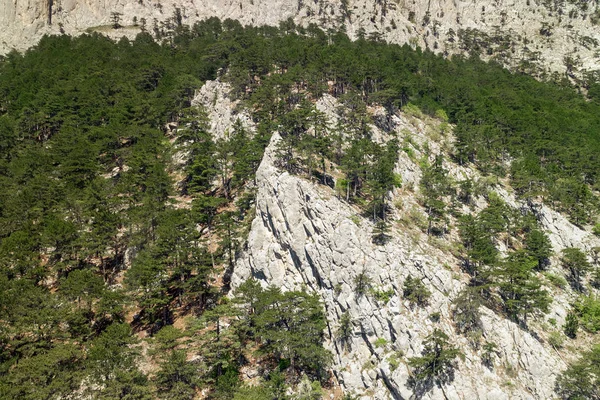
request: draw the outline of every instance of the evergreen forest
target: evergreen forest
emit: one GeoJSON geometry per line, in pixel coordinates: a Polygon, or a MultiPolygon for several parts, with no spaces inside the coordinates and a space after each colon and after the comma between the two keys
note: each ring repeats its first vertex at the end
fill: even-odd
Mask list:
{"type": "MultiPolygon", "coordinates": [[[[351,41],[344,32],[297,26],[288,21],[277,27],[243,27],[236,21],[211,18],[187,27],[175,18],[168,29],[115,41],[98,34],[47,36],[25,53],[12,52],[0,59],[0,398],[31,400],[75,398],[79,395],[97,399],[189,399],[200,393],[211,399],[289,399],[291,386],[298,388],[295,399],[318,399],[330,383],[331,353],[324,348],[327,320],[318,295],[305,291],[285,292],[250,281],[231,289],[231,275],[254,216],[254,177],[272,133],[278,131],[282,138],[278,151],[280,167],[336,188],[340,198],[361,208],[376,224],[373,241],[385,243],[388,234],[386,193],[401,184],[393,169],[402,144],[395,139],[380,145],[371,139],[367,107],[379,104],[391,113],[414,109],[452,124],[457,143],[450,157],[458,164],[475,166],[483,175],[508,179],[520,198],[540,200],[569,216],[573,224],[588,227],[598,223],[600,176],[600,101],[599,91],[580,92],[564,82],[541,82],[471,56],[442,57],[421,49],[384,43],[371,36],[351,41]],[[191,102],[197,90],[207,81],[219,78],[231,84],[233,96],[249,109],[257,130],[252,135],[238,123],[224,140],[212,138],[205,111],[191,102]],[[327,127],[313,102],[327,92],[345,105],[344,128],[327,127]],[[263,378],[259,386],[243,385],[242,370],[259,359],[263,378]],[[333,162],[344,174],[334,182],[323,165],[333,162]],[[181,169],[174,167],[177,152],[187,153],[181,169]],[[181,207],[183,197],[191,202],[181,207]]],[[[502,201],[491,196],[487,208],[475,216],[458,216],[465,269],[472,284],[456,301],[466,319],[456,319],[458,331],[478,331],[478,318],[472,304],[481,302],[521,324],[547,309],[551,298],[537,277],[544,270],[551,252],[548,240],[531,215],[511,214],[502,201]],[[493,243],[505,234],[521,236],[526,245],[501,260],[493,243]]],[[[474,190],[467,181],[456,191],[446,180],[441,158],[425,166],[421,189],[428,214],[427,234],[444,237],[447,215],[454,212],[445,201],[451,195],[467,203],[474,190]]],[[[598,398],[598,350],[597,346],[559,378],[560,393],[569,399],[598,398]]],[[[437,330],[428,340],[428,349],[444,348],[442,365],[430,355],[409,360],[417,380],[440,375],[461,352],[446,345],[447,336],[437,330]]],[[[599,301],[584,295],[573,308],[571,332],[600,330],[599,301]]],[[[577,292],[587,293],[584,275],[593,269],[575,248],[561,254],[570,286],[577,292]]],[[[416,281],[406,280],[403,295],[417,306],[427,303],[429,292],[416,281]]],[[[356,282],[357,295],[374,295],[367,277],[356,282]]],[[[341,343],[351,332],[349,320],[335,335],[341,343]]]]}

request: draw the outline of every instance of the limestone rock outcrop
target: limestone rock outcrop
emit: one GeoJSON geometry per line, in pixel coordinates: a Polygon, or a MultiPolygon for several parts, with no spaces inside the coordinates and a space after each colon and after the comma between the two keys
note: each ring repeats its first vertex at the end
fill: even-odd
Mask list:
{"type": "Polygon", "coordinates": [[[322,296],[328,319],[328,347],[334,354],[334,370],[337,379],[347,391],[356,393],[366,399],[411,398],[415,393],[408,384],[410,373],[404,360],[420,355],[424,338],[437,327],[447,333],[464,352],[464,360],[460,361],[453,381],[442,387],[434,387],[421,397],[432,399],[533,399],[552,398],[555,375],[565,367],[563,361],[548,347],[512,322],[503,319],[489,310],[483,309],[484,338],[498,346],[493,368],[489,368],[481,362],[481,349],[473,349],[463,337],[455,333],[451,313],[451,301],[465,284],[453,270],[457,260],[422,240],[415,240],[410,231],[395,229],[389,242],[383,246],[372,243],[370,222],[359,215],[356,209],[336,197],[332,190],[279,170],[275,165],[275,148],[279,137],[275,133],[257,174],[258,191],[255,217],[248,240],[247,251],[234,268],[233,285],[238,285],[250,276],[259,279],[263,285],[275,285],[287,290],[306,288],[322,296]],[[426,308],[413,307],[402,297],[402,284],[409,275],[419,278],[433,294],[426,308]],[[374,290],[393,291],[389,302],[377,301],[370,295],[357,295],[355,280],[360,273],[367,274],[374,290]],[[353,335],[348,346],[342,346],[337,335],[341,317],[347,311],[352,319],[353,335]],[[391,360],[399,354],[403,355],[399,364],[391,360]],[[433,322],[432,313],[439,313],[439,322],[433,322]]]}
{"type": "Polygon", "coordinates": [[[239,121],[242,127],[253,133],[255,129],[254,123],[246,110],[237,110],[239,101],[232,101],[229,95],[231,88],[229,85],[219,80],[207,81],[196,93],[192,101],[192,106],[200,105],[207,113],[210,132],[215,140],[226,139],[233,128],[235,123],[239,121]]]}

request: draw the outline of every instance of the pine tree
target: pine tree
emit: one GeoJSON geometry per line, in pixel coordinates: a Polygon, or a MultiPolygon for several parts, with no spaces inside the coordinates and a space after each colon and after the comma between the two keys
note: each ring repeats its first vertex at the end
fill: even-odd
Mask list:
{"type": "Polygon", "coordinates": [[[447,228],[445,226],[446,222],[446,205],[444,199],[446,195],[450,194],[450,183],[447,176],[447,172],[443,167],[443,157],[437,155],[432,165],[426,165],[423,169],[423,174],[420,184],[423,197],[422,201],[428,216],[428,223],[427,234],[443,234],[447,228]]]}
{"type": "Polygon", "coordinates": [[[501,298],[505,309],[512,319],[526,321],[528,315],[542,312],[543,313],[547,312],[551,301],[547,291],[543,289],[540,281],[533,272],[537,265],[537,261],[527,255],[526,251],[520,250],[512,253],[502,262],[497,265],[490,273],[493,284],[498,286],[499,292],[501,298]]]}
{"type": "Polygon", "coordinates": [[[453,380],[453,370],[456,364],[456,357],[461,355],[460,351],[448,342],[449,337],[442,331],[436,328],[432,333],[425,338],[421,357],[413,357],[408,359],[408,364],[412,369],[412,375],[408,382],[415,388],[428,387],[431,383],[435,383],[440,386],[453,380]]]}
{"type": "Polygon", "coordinates": [[[552,247],[548,237],[543,231],[537,229],[533,229],[526,234],[525,241],[525,247],[529,255],[538,261],[537,270],[543,270],[549,264],[549,258],[552,254],[552,247]]]}
{"type": "Polygon", "coordinates": [[[353,334],[352,321],[349,312],[346,310],[340,318],[340,325],[337,332],[337,336],[339,341],[341,342],[342,348],[348,348],[350,340],[353,334]]]}
{"type": "Polygon", "coordinates": [[[374,145],[374,152],[375,162],[367,168],[367,179],[366,183],[371,199],[372,216],[374,221],[380,220],[387,221],[387,211],[388,207],[386,199],[389,193],[395,188],[401,186],[401,178],[394,171],[398,154],[399,145],[397,140],[393,139],[383,148],[374,145]]]}
{"type": "Polygon", "coordinates": [[[574,289],[581,292],[584,288],[581,280],[584,274],[589,271],[591,267],[584,253],[579,248],[565,248],[562,252],[561,262],[563,267],[568,270],[570,282],[574,289]]]}
{"type": "Polygon", "coordinates": [[[572,310],[568,312],[563,329],[565,335],[573,339],[576,338],[578,329],[579,327],[579,321],[576,313],[572,310]]]}
{"type": "Polygon", "coordinates": [[[465,335],[470,338],[473,344],[476,344],[479,340],[483,332],[483,326],[479,309],[482,301],[477,287],[466,287],[453,301],[453,318],[458,332],[465,335]]]}
{"type": "Polygon", "coordinates": [[[160,365],[160,369],[156,372],[155,382],[157,386],[159,395],[161,399],[176,400],[188,399],[194,397],[198,374],[197,367],[191,362],[187,361],[187,356],[185,350],[172,350],[163,356],[160,365]]]}
{"type": "Polygon", "coordinates": [[[124,396],[136,400],[150,400],[151,396],[146,377],[137,369],[136,362],[138,355],[137,351],[131,346],[137,342],[129,326],[125,324],[112,324],[97,338],[91,344],[86,362],[92,372],[91,377],[96,384],[88,387],[90,394],[95,398],[101,399],[120,398],[124,396]]]}
{"type": "Polygon", "coordinates": [[[425,306],[427,303],[431,295],[431,293],[423,283],[417,278],[413,278],[410,274],[405,280],[403,286],[403,296],[413,304],[421,306],[425,306]]]}

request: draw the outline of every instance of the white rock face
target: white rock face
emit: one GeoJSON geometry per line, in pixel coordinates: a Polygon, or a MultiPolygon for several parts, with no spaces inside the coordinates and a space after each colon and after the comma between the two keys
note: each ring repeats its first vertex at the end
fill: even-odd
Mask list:
{"type": "Polygon", "coordinates": [[[569,222],[565,216],[557,212],[546,205],[541,204],[537,206],[541,226],[546,230],[555,252],[559,252],[568,247],[578,247],[585,252],[589,254],[590,250],[594,247],[600,247],[600,239],[589,232],[582,229],[569,222]]]}
{"type": "Polygon", "coordinates": [[[264,285],[275,285],[287,290],[306,288],[322,296],[329,324],[327,331],[329,349],[334,353],[334,370],[337,378],[347,391],[354,391],[365,399],[410,398],[415,394],[406,384],[410,374],[404,360],[421,354],[423,339],[436,328],[442,329],[465,353],[464,361],[460,361],[453,381],[442,388],[434,387],[423,396],[427,399],[546,399],[552,397],[555,377],[565,366],[558,356],[512,322],[503,319],[484,309],[484,338],[498,345],[498,356],[491,371],[481,363],[480,352],[471,348],[463,337],[454,333],[451,314],[451,301],[464,285],[459,274],[451,272],[457,260],[422,241],[415,241],[409,233],[395,228],[390,242],[383,246],[372,244],[370,222],[357,215],[358,210],[338,199],[330,189],[278,170],[274,164],[274,148],[280,137],[275,133],[257,173],[258,190],[256,212],[248,240],[248,251],[234,268],[233,285],[238,285],[249,277],[256,277],[264,285]],[[412,307],[402,297],[402,285],[408,274],[421,279],[433,294],[426,308],[412,307]],[[372,279],[373,288],[395,292],[388,303],[377,302],[372,295],[356,296],[354,278],[363,271],[372,279]],[[335,339],[340,317],[347,310],[353,320],[354,334],[348,351],[335,339]],[[399,366],[394,371],[389,361],[392,349],[405,353],[399,366]],[[428,316],[437,311],[441,316],[439,323],[432,322],[428,316]],[[386,346],[375,346],[376,339],[385,339],[386,346]]]}
{"type": "Polygon", "coordinates": [[[207,112],[210,125],[210,130],[215,140],[222,139],[228,139],[227,135],[231,132],[235,123],[239,120],[242,126],[251,133],[255,133],[255,125],[250,116],[246,110],[235,112],[239,101],[231,101],[229,94],[231,90],[231,86],[218,80],[213,81],[207,81],[197,93],[192,101],[192,105],[202,105],[207,112]]]}
{"type": "MultiPolygon", "coordinates": [[[[552,399],[555,377],[566,366],[557,352],[543,341],[487,309],[482,308],[483,340],[498,345],[493,368],[484,367],[481,360],[483,350],[472,348],[465,337],[455,333],[451,312],[453,300],[469,278],[460,272],[459,261],[447,250],[440,250],[439,242],[431,241],[418,228],[397,223],[409,210],[419,210],[417,200],[421,170],[417,161],[426,155],[422,150],[426,145],[430,150],[429,158],[446,151],[452,142],[451,132],[439,137],[440,122],[418,114],[401,113],[385,117],[386,127],[377,118],[383,111],[373,107],[373,139],[383,144],[390,136],[385,130],[395,130],[404,148],[410,148],[414,156],[400,150],[395,171],[402,176],[404,186],[392,195],[394,204],[392,238],[385,246],[372,244],[372,222],[360,216],[361,210],[337,198],[332,189],[279,170],[275,165],[275,149],[279,136],[275,133],[257,172],[256,217],[252,223],[246,251],[236,263],[232,283],[234,288],[250,277],[258,279],[264,286],[274,285],[286,290],[304,289],[318,293],[322,299],[328,319],[327,346],[334,355],[333,372],[345,390],[361,395],[363,399],[408,399],[416,395],[407,384],[410,374],[406,361],[421,354],[424,339],[437,327],[449,335],[450,341],[464,352],[464,359],[459,361],[454,380],[442,388],[434,387],[422,396],[427,399],[552,399]],[[402,296],[403,281],[410,275],[419,278],[433,294],[426,308],[412,307],[402,296]],[[360,297],[355,294],[355,278],[363,271],[371,278],[374,290],[393,291],[389,303],[378,302],[371,293],[360,297]],[[348,347],[344,348],[337,338],[341,315],[348,311],[355,331],[348,347]],[[440,322],[434,322],[428,317],[435,312],[440,312],[440,322]]],[[[211,131],[215,138],[223,137],[238,118],[252,131],[253,127],[250,115],[229,98],[229,85],[219,81],[210,81],[197,93],[194,102],[203,105],[209,117],[211,131]]],[[[572,224],[561,214],[544,205],[536,205],[534,209],[557,254],[564,248],[573,246],[587,250],[600,244],[596,237],[572,224]]],[[[573,295],[567,290],[554,293],[552,308],[546,318],[554,318],[561,327],[573,295]]],[[[314,105],[327,117],[329,127],[336,127],[341,105],[334,97],[324,94],[314,105]]],[[[452,179],[480,179],[478,171],[444,161],[452,179]]],[[[533,206],[516,199],[509,188],[494,185],[493,189],[513,209],[533,206]]],[[[562,274],[555,256],[550,269],[555,273],[562,274]]],[[[477,211],[486,206],[484,198],[477,199],[477,211]]],[[[449,244],[453,238],[447,237],[444,241],[449,244]]]]}
{"type": "Polygon", "coordinates": [[[79,34],[89,28],[116,37],[126,36],[133,37],[140,29],[133,26],[133,19],[146,19],[148,31],[152,32],[153,26],[173,17],[176,8],[180,9],[184,23],[190,24],[212,16],[235,19],[246,25],[277,25],[291,17],[298,24],[316,23],[324,28],[345,26],[349,35],[355,39],[363,30],[366,35],[375,34],[390,42],[424,47],[443,54],[459,53],[483,45],[493,50],[481,49],[482,56],[495,59],[516,69],[530,71],[533,65],[538,72],[543,70],[565,72],[576,76],[585,70],[595,70],[600,68],[597,55],[600,30],[594,23],[599,0],[588,0],[586,12],[567,2],[559,9],[551,11],[539,0],[435,0],[426,2],[399,0],[349,0],[345,2],[330,0],[315,1],[293,0],[24,0],[0,0],[0,55],[14,48],[22,50],[34,45],[44,33],[58,34],[61,28],[68,34],[79,34]],[[120,12],[122,29],[111,29],[111,13],[120,12]]]}

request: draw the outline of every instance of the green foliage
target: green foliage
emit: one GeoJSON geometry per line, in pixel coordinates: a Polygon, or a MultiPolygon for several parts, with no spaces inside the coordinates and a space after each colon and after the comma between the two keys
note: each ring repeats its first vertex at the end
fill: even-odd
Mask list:
{"type": "Polygon", "coordinates": [[[136,340],[131,334],[131,328],[126,324],[112,324],[93,342],[88,355],[87,361],[93,370],[97,371],[97,377],[102,381],[106,381],[114,377],[118,371],[133,368],[138,353],[129,346],[136,344],[136,340]]]}
{"type": "Polygon", "coordinates": [[[181,350],[172,350],[169,354],[164,356],[160,365],[160,369],[156,374],[154,381],[157,387],[159,395],[161,399],[188,399],[193,397],[195,393],[195,388],[198,382],[198,368],[192,363],[187,361],[187,356],[185,351],[181,350]]]}
{"type": "Polygon", "coordinates": [[[358,274],[354,279],[354,284],[355,286],[354,291],[357,297],[359,297],[368,294],[372,284],[372,279],[368,276],[367,272],[363,270],[363,271],[358,274]]]}
{"type": "Polygon", "coordinates": [[[588,331],[594,333],[600,331],[600,299],[596,296],[592,294],[586,296],[580,296],[578,300],[574,303],[573,307],[579,318],[579,324],[588,331]]]}
{"type": "Polygon", "coordinates": [[[460,218],[459,225],[459,230],[462,241],[466,251],[466,257],[464,261],[464,266],[467,272],[475,278],[479,282],[485,281],[485,272],[484,267],[487,265],[493,265],[497,262],[498,254],[499,253],[493,241],[492,233],[476,218],[470,215],[465,215],[460,218]]]}
{"type": "Polygon", "coordinates": [[[584,289],[581,280],[584,274],[589,271],[591,267],[584,253],[579,248],[566,248],[562,250],[561,262],[562,266],[569,272],[569,280],[573,288],[581,292],[584,289]]]}
{"type": "Polygon", "coordinates": [[[349,348],[350,341],[353,335],[353,331],[352,322],[349,312],[345,311],[340,318],[340,325],[337,332],[337,337],[341,344],[343,348],[349,348]]]}
{"type": "Polygon", "coordinates": [[[548,343],[553,347],[556,349],[559,349],[563,347],[564,339],[564,335],[563,337],[561,333],[557,331],[552,331],[554,332],[551,332],[548,338],[548,343]]]}
{"type": "Polygon", "coordinates": [[[550,272],[544,272],[543,274],[546,279],[553,285],[558,288],[559,288],[563,289],[567,287],[567,282],[565,278],[559,275],[554,274],[550,272]]]}
{"type": "Polygon", "coordinates": [[[83,354],[75,345],[58,345],[47,349],[42,349],[36,354],[24,359],[13,367],[9,374],[0,379],[0,394],[3,398],[24,399],[48,399],[58,396],[67,396],[79,387],[79,380],[83,377],[81,373],[83,354]]]}
{"type": "Polygon", "coordinates": [[[451,184],[446,171],[443,166],[443,157],[437,156],[431,165],[424,165],[422,178],[420,184],[423,197],[423,204],[428,215],[428,224],[427,233],[439,235],[444,234],[446,230],[446,206],[444,197],[451,194],[451,184]]]}
{"type": "Polygon", "coordinates": [[[391,300],[395,293],[393,289],[386,290],[378,289],[371,289],[371,293],[375,299],[379,302],[386,304],[391,300]]]}
{"type": "Polygon", "coordinates": [[[271,287],[264,290],[251,281],[247,281],[240,289],[239,294],[246,307],[250,310],[248,323],[249,327],[247,333],[261,344],[260,352],[270,355],[278,360],[289,360],[293,369],[298,369],[321,378],[327,365],[329,364],[331,355],[322,346],[324,340],[325,318],[322,307],[316,295],[310,295],[304,292],[294,291],[282,293],[279,289],[271,287]]]}
{"type": "Polygon", "coordinates": [[[525,247],[529,256],[537,260],[537,269],[542,270],[549,264],[549,258],[552,254],[552,247],[548,237],[542,230],[534,229],[526,233],[525,240],[525,247]]]}
{"type": "Polygon", "coordinates": [[[593,287],[597,289],[600,289],[600,267],[595,267],[591,275],[590,284],[593,287]]]}
{"type": "Polygon", "coordinates": [[[316,381],[311,382],[307,376],[303,376],[302,380],[299,383],[296,388],[296,392],[292,396],[292,400],[321,400],[324,394],[321,387],[320,382],[316,381]]]}
{"type": "Polygon", "coordinates": [[[388,341],[384,338],[377,338],[374,343],[373,343],[376,348],[384,348],[388,345],[388,341]]]}
{"type": "Polygon", "coordinates": [[[244,400],[267,399],[274,398],[273,392],[271,391],[269,387],[265,387],[263,384],[258,386],[243,386],[237,389],[234,394],[233,400],[244,400]]]}
{"type": "Polygon", "coordinates": [[[256,314],[251,318],[256,328],[255,335],[263,340],[265,351],[270,351],[282,358],[289,358],[293,366],[308,371],[313,371],[320,373],[328,364],[329,356],[322,346],[325,321],[322,309],[316,296],[311,296],[301,292],[288,292],[284,294],[269,288],[259,300],[256,314]]]}
{"type": "Polygon", "coordinates": [[[90,307],[93,299],[100,297],[104,289],[104,287],[102,279],[89,270],[74,270],[60,284],[61,291],[67,299],[78,302],[82,301],[90,307]]]}
{"type": "Polygon", "coordinates": [[[600,345],[596,345],[590,350],[582,353],[581,358],[570,365],[558,378],[556,382],[556,390],[563,399],[575,400],[594,399],[600,399],[600,345]]]}
{"type": "Polygon", "coordinates": [[[211,397],[215,399],[223,400],[230,399],[233,395],[236,389],[240,386],[241,382],[239,374],[239,370],[234,365],[230,365],[222,370],[218,371],[218,375],[216,375],[214,385],[214,391],[211,397]]]}
{"type": "Polygon", "coordinates": [[[387,216],[387,196],[389,192],[396,188],[401,186],[401,177],[394,173],[394,170],[398,156],[399,146],[397,139],[393,139],[387,143],[385,147],[374,147],[374,163],[368,171],[366,184],[368,192],[371,197],[371,205],[373,213],[373,218],[376,222],[378,218],[385,223],[387,216]]]}
{"type": "Polygon", "coordinates": [[[458,182],[458,191],[457,196],[458,200],[467,205],[471,205],[475,193],[475,189],[473,181],[468,178],[458,182]]]}
{"type": "Polygon", "coordinates": [[[448,337],[442,330],[436,329],[424,340],[424,346],[421,357],[413,357],[408,359],[408,364],[413,370],[409,383],[417,390],[427,390],[433,382],[440,386],[445,383],[450,382],[454,379],[453,371],[456,365],[456,358],[461,354],[459,350],[452,346],[448,341],[448,337]]]}
{"type": "Polygon", "coordinates": [[[390,365],[390,370],[394,371],[399,367],[402,360],[405,354],[401,351],[397,351],[393,353],[388,357],[388,361],[390,365]]]}
{"type": "MultiPolygon", "coordinates": [[[[25,54],[13,52],[0,61],[0,318],[2,322],[0,361],[0,395],[9,398],[37,399],[67,397],[86,384],[93,398],[189,397],[197,385],[191,365],[177,347],[178,338],[160,330],[180,312],[206,313],[204,323],[220,329],[205,331],[202,361],[207,363],[200,378],[222,399],[241,395],[238,373],[242,344],[253,339],[265,356],[287,361],[312,376],[321,375],[329,355],[322,349],[324,314],[315,297],[299,292],[284,294],[250,285],[244,288],[246,318],[228,304],[220,303],[212,285],[216,265],[231,267],[241,246],[238,226],[249,213],[251,199],[234,211],[230,202],[253,179],[272,132],[281,132],[283,167],[333,186],[330,165],[335,163],[346,176],[336,181],[339,196],[360,204],[376,225],[374,240],[384,243],[389,222],[389,192],[401,184],[394,170],[399,144],[393,139],[384,145],[372,142],[368,106],[378,102],[392,112],[402,107],[409,116],[433,115],[456,126],[456,161],[476,164],[484,173],[509,174],[514,188],[524,198],[541,196],[581,225],[593,220],[598,204],[600,102],[596,83],[589,83],[588,100],[568,87],[542,82],[472,58],[445,59],[430,52],[363,39],[354,42],[342,33],[300,28],[289,22],[275,27],[243,27],[237,22],[212,19],[184,28],[179,10],[172,21],[155,31],[159,44],[146,32],[116,43],[100,35],[47,36],[25,54]],[[220,70],[229,72],[221,78],[232,84],[232,94],[250,107],[258,131],[253,136],[238,122],[218,144],[209,136],[205,111],[190,105],[196,89],[220,70]],[[135,334],[123,321],[128,306],[139,310],[131,325],[158,334],[158,345],[165,353],[154,383],[136,369],[135,334]],[[329,88],[342,105],[339,127],[330,127],[311,102],[329,88]],[[176,188],[169,167],[173,154],[186,154],[183,180],[176,188]],[[175,193],[192,196],[192,212],[174,209],[175,193]],[[220,238],[217,250],[208,252],[199,232],[220,238]],[[123,290],[114,290],[127,259],[132,261],[123,290]],[[512,157],[510,171],[505,171],[506,156],[512,157]]],[[[476,217],[463,217],[460,228],[465,251],[465,267],[480,292],[493,297],[497,292],[505,310],[518,319],[544,309],[545,297],[532,271],[545,268],[550,250],[544,234],[491,195],[488,208],[476,217]],[[495,242],[504,239],[510,250],[510,237],[522,237],[526,250],[499,261],[495,242]]],[[[454,193],[440,157],[424,168],[421,186],[430,235],[447,232],[448,197],[454,193]]],[[[568,249],[562,257],[573,286],[579,291],[588,268],[579,254],[568,249]]],[[[585,329],[595,330],[595,300],[583,300],[576,310],[585,329]]],[[[276,397],[285,394],[285,379],[273,373],[262,393],[276,397]]],[[[371,281],[364,271],[355,282],[357,296],[370,294],[371,281]]],[[[469,203],[477,188],[465,182],[460,188],[460,200],[469,203]]],[[[423,301],[418,289],[406,295],[423,301]]]]}
{"type": "MultiPolygon", "coordinates": [[[[211,20],[195,27],[195,44],[183,51],[184,41],[175,40],[180,48],[158,44],[147,34],[140,34],[134,41],[122,40],[117,44],[99,35],[44,37],[36,48],[22,55],[16,53],[0,66],[0,198],[0,279],[2,291],[1,319],[6,325],[6,344],[0,356],[0,388],[11,387],[9,398],[51,398],[68,396],[79,389],[83,378],[93,398],[148,398],[155,389],[134,366],[134,334],[122,321],[131,300],[141,311],[134,317],[134,326],[149,327],[151,332],[170,322],[175,308],[202,312],[216,295],[207,280],[215,262],[220,263],[219,253],[207,258],[195,224],[212,225],[220,203],[203,204],[201,221],[192,221],[186,213],[174,211],[169,202],[174,186],[167,168],[173,147],[189,152],[185,184],[177,189],[194,194],[209,189],[211,178],[221,171],[214,164],[215,146],[208,134],[204,113],[189,106],[195,91],[221,67],[226,55],[204,57],[208,48],[214,45],[220,25],[211,20]],[[123,267],[126,255],[133,258],[132,267],[126,274],[124,291],[113,286],[123,267]],[[178,126],[174,146],[166,139],[162,129],[165,125],[178,126]],[[30,382],[22,379],[19,365],[29,368],[30,382]],[[44,365],[53,365],[54,373],[44,372],[44,365]]],[[[265,144],[264,136],[244,142],[242,133],[236,131],[233,138],[244,145],[233,146],[232,189],[252,177],[265,144]]],[[[179,380],[169,387],[166,377],[159,391],[189,398],[189,381],[184,391],[179,380]]],[[[170,364],[181,366],[182,354],[172,353],[170,364]]]]}
{"type": "Polygon", "coordinates": [[[488,366],[489,368],[493,367],[493,364],[494,356],[497,355],[498,349],[498,347],[496,343],[487,341],[483,344],[482,348],[481,359],[484,365],[488,366]]]}
{"type": "Polygon", "coordinates": [[[497,287],[504,307],[509,316],[516,320],[522,320],[526,321],[529,314],[544,313],[548,311],[548,307],[552,301],[547,291],[541,288],[541,283],[533,271],[537,265],[536,261],[527,255],[525,251],[516,251],[508,255],[507,259],[491,271],[491,279],[497,287]]]}
{"type": "Polygon", "coordinates": [[[514,214],[508,205],[494,192],[490,192],[488,195],[488,206],[478,214],[477,218],[482,228],[490,233],[496,239],[501,233],[510,232],[510,228],[513,222],[512,215],[514,214]]]}
{"type": "Polygon", "coordinates": [[[137,341],[131,333],[131,328],[125,324],[112,324],[92,343],[86,361],[92,373],[91,377],[97,385],[88,388],[94,398],[105,399],[120,398],[126,394],[133,399],[151,399],[150,392],[146,378],[137,368],[136,360],[139,353],[132,347],[137,341]]]}
{"type": "Polygon", "coordinates": [[[484,332],[479,309],[481,305],[481,298],[476,288],[466,287],[453,301],[453,318],[458,332],[468,336],[472,343],[477,343],[484,332]]]}
{"type": "Polygon", "coordinates": [[[179,340],[187,335],[183,332],[171,325],[169,325],[164,327],[159,331],[155,334],[153,338],[155,342],[157,347],[156,352],[160,354],[166,351],[170,351],[174,349],[179,344],[179,340]]]}
{"type": "Polygon", "coordinates": [[[576,313],[572,310],[568,312],[566,318],[565,323],[563,327],[563,331],[566,336],[573,339],[576,338],[579,325],[579,321],[576,313]]]}
{"type": "Polygon", "coordinates": [[[177,141],[189,154],[186,170],[187,174],[185,191],[196,192],[203,192],[209,189],[211,183],[217,172],[216,154],[217,148],[208,129],[208,118],[203,110],[193,107],[182,111],[179,123],[182,127],[177,132],[177,141]]]}
{"type": "Polygon", "coordinates": [[[193,397],[195,389],[200,382],[199,377],[199,367],[192,362],[187,361],[187,354],[185,350],[176,348],[182,343],[180,339],[186,336],[185,333],[172,326],[165,326],[153,337],[155,344],[154,353],[160,368],[156,373],[153,382],[156,386],[158,394],[161,399],[184,399],[193,397]]]}
{"type": "Polygon", "coordinates": [[[386,244],[391,237],[389,234],[390,230],[390,226],[387,222],[383,220],[378,220],[373,228],[372,237],[372,242],[378,245],[382,245],[386,244]]]}
{"type": "MultiPolygon", "coordinates": [[[[488,304],[495,303],[506,311],[509,316],[516,321],[526,323],[528,315],[547,312],[551,299],[546,290],[542,289],[542,283],[535,272],[545,268],[551,253],[551,245],[547,236],[537,228],[537,223],[532,213],[520,213],[510,207],[495,193],[491,191],[488,195],[488,206],[476,215],[464,215],[459,218],[459,231],[466,253],[463,259],[463,268],[472,276],[471,285],[485,297],[488,304]],[[507,248],[517,248],[516,250],[509,251],[505,259],[499,260],[499,253],[496,243],[502,239],[507,248]],[[517,237],[523,237],[524,248],[519,249],[514,242],[517,237]]],[[[547,277],[557,284],[561,283],[553,275],[546,273],[547,277]]]]}
{"type": "Polygon", "coordinates": [[[413,304],[420,306],[425,306],[427,303],[431,295],[431,293],[419,278],[413,278],[410,274],[405,280],[403,286],[403,296],[413,304]]]}

